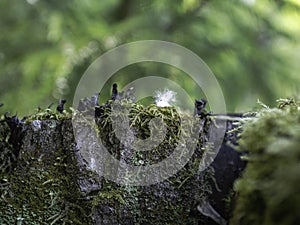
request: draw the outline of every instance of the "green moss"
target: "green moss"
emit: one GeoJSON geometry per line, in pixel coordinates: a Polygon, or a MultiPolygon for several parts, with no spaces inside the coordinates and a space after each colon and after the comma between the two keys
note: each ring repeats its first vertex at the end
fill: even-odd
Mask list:
{"type": "Polygon", "coordinates": [[[38,120],[60,120],[71,119],[72,117],[72,113],[70,113],[65,110],[64,111],[63,113],[56,112],[51,110],[52,109],[47,109],[43,110],[38,110],[33,114],[27,117],[25,121],[27,124],[31,122],[31,121],[38,120]]]}
{"type": "Polygon", "coordinates": [[[68,170],[75,172],[76,166],[66,162],[67,153],[61,149],[56,151],[54,156],[51,158],[41,155],[39,150],[32,152],[22,152],[22,156],[18,161],[18,165],[13,172],[7,178],[6,192],[2,192],[0,204],[0,224],[6,225],[15,224],[35,225],[36,224],[91,224],[91,220],[89,217],[90,209],[90,205],[87,201],[83,199],[76,182],[76,178],[68,170]]]}
{"type": "Polygon", "coordinates": [[[94,196],[93,200],[92,201],[92,206],[96,207],[97,206],[101,204],[104,204],[113,205],[116,203],[121,204],[125,204],[124,197],[124,193],[120,188],[116,189],[102,190],[97,194],[99,195],[94,196]]]}
{"type": "Polygon", "coordinates": [[[242,178],[236,182],[235,189],[238,193],[238,197],[234,213],[231,224],[248,225],[291,225],[298,224],[300,219],[299,215],[300,209],[300,178],[299,174],[300,168],[300,102],[294,99],[280,99],[278,108],[270,109],[267,107],[259,112],[256,117],[245,124],[242,138],[239,142],[241,150],[250,152],[245,159],[249,162],[242,178]]]}
{"type": "MultiPolygon", "coordinates": [[[[175,107],[158,107],[153,104],[145,106],[125,100],[122,100],[114,103],[129,109],[128,116],[129,118],[130,128],[134,133],[135,137],[141,140],[146,139],[151,137],[150,121],[155,118],[161,118],[166,127],[166,134],[164,140],[159,140],[151,139],[152,142],[158,142],[157,146],[149,151],[135,151],[133,157],[132,161],[127,163],[136,165],[149,164],[154,164],[159,162],[163,159],[168,157],[174,150],[178,142],[181,135],[189,135],[183,133],[181,126],[182,119],[190,122],[191,127],[195,126],[192,123],[195,118],[189,115],[178,112],[175,107]]],[[[98,123],[99,135],[106,147],[115,158],[120,158],[120,150],[124,148],[124,146],[120,141],[118,137],[116,137],[113,125],[111,111],[111,107],[106,107],[104,111],[103,115],[98,123]]],[[[114,115],[114,117],[118,117],[122,120],[124,116],[122,110],[121,113],[115,112],[118,115],[114,115]]],[[[113,104],[110,100],[109,104],[113,104]]],[[[162,130],[159,126],[158,130],[162,130]]]]}
{"type": "MultiPolygon", "coordinates": [[[[127,186],[114,189],[112,184],[107,191],[101,191],[95,201],[96,203],[107,202],[114,205],[119,205],[123,203],[124,207],[130,212],[131,216],[134,220],[134,224],[143,224],[151,222],[153,224],[192,224],[198,224],[199,220],[189,215],[192,202],[188,202],[185,199],[192,199],[193,202],[197,202],[203,197],[212,192],[210,181],[214,178],[212,167],[199,175],[199,166],[203,151],[210,151],[209,147],[203,145],[202,141],[206,141],[206,133],[199,133],[198,148],[195,154],[185,167],[176,174],[162,183],[146,188],[127,186]],[[199,190],[193,190],[193,187],[197,186],[194,179],[199,176],[198,182],[202,184],[199,190]],[[170,193],[170,196],[160,196],[158,195],[170,193]],[[162,193],[153,193],[153,191],[160,192],[162,193]],[[120,197],[112,197],[116,195],[120,197]],[[124,201],[120,201],[121,197],[124,201]],[[123,192],[119,193],[120,189],[123,192]],[[176,198],[171,197],[176,195],[176,198]],[[196,194],[195,196],[190,196],[196,194]]],[[[151,134],[149,126],[149,121],[154,118],[161,118],[167,126],[166,137],[157,147],[150,151],[134,151],[130,157],[124,159],[126,163],[135,165],[152,164],[159,162],[170,155],[174,150],[178,143],[180,135],[189,135],[182,133],[181,124],[183,119],[189,122],[192,128],[195,118],[179,112],[173,107],[158,107],[153,104],[148,106],[144,106],[125,100],[118,102],[122,106],[129,108],[129,121],[131,129],[135,132],[135,136],[141,139],[149,138],[151,134]]],[[[99,135],[103,141],[107,149],[117,158],[123,157],[121,152],[124,147],[115,134],[112,123],[111,112],[111,107],[104,108],[104,114],[98,124],[99,135]]],[[[200,118],[196,118],[197,122],[200,123],[200,118]]],[[[131,152],[127,148],[126,153],[131,152]]],[[[134,179],[132,176],[127,179],[134,179]]],[[[120,221],[121,225],[125,222],[120,221]]]]}
{"type": "MultiPolygon", "coordinates": [[[[4,182],[3,179],[6,179],[7,174],[11,172],[13,168],[13,164],[15,160],[16,156],[13,153],[13,149],[12,145],[8,141],[11,135],[10,129],[9,128],[7,124],[3,122],[0,126],[0,173],[0,182],[4,182]]],[[[4,121],[4,118],[1,117],[0,120],[4,121]]]]}

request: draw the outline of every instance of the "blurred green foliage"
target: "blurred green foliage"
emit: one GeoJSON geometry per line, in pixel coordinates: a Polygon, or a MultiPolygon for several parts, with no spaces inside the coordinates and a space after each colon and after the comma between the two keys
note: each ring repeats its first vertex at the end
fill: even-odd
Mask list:
{"type": "MultiPolygon", "coordinates": [[[[206,62],[216,76],[224,92],[228,111],[245,111],[251,109],[258,98],[270,105],[276,98],[299,94],[300,48],[300,0],[277,1],[265,0],[231,0],[225,1],[209,0],[154,0],[150,1],[128,0],[67,0],[63,1],[47,0],[0,0],[0,101],[6,105],[0,110],[7,110],[13,113],[26,114],[30,113],[39,105],[43,108],[60,98],[66,98],[70,107],[76,86],[84,72],[95,59],[105,52],[121,44],[139,40],[156,39],[174,42],[184,46],[196,53],[206,62]]],[[[204,97],[196,84],[180,71],[168,66],[162,66],[151,63],[140,63],[121,70],[108,82],[107,87],[117,81],[121,87],[140,76],[163,75],[176,81],[195,98],[204,97]]],[[[103,94],[109,95],[108,90],[103,94]]]]}

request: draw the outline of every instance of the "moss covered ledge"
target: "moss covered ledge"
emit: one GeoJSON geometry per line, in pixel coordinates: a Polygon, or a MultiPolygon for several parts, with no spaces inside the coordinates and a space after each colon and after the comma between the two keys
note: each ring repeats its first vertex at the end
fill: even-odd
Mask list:
{"type": "MultiPolygon", "coordinates": [[[[182,170],[165,181],[149,186],[142,187],[136,186],[120,186],[99,176],[87,168],[77,148],[73,133],[71,117],[85,112],[57,113],[48,109],[38,112],[22,120],[15,120],[17,127],[9,126],[8,119],[3,116],[1,124],[1,157],[5,159],[1,169],[1,175],[0,224],[122,224],[201,224],[208,225],[223,224],[231,217],[233,194],[233,182],[239,175],[246,164],[240,160],[240,153],[236,152],[231,146],[236,143],[236,136],[231,133],[227,135],[219,153],[212,165],[203,172],[199,172],[199,163],[204,151],[208,151],[210,146],[206,144],[209,126],[214,126],[214,122],[208,117],[199,118],[203,128],[199,136],[199,143],[191,159],[182,170]],[[12,137],[17,133],[19,138],[12,137]]],[[[128,154],[128,150],[122,147],[111,129],[110,112],[109,103],[96,109],[100,112],[97,122],[99,126],[99,133],[108,147],[114,146],[110,152],[117,158],[125,155],[127,162],[138,166],[142,162],[156,162],[170,154],[176,143],[176,139],[179,132],[178,127],[180,122],[178,113],[171,107],[160,108],[154,105],[147,107],[131,102],[131,123],[138,137],[143,138],[149,136],[148,121],[155,116],[162,116],[168,125],[167,136],[171,141],[166,141],[151,154],[128,154]]],[[[235,119],[221,118],[226,120],[228,129],[232,129],[235,119]]]]}

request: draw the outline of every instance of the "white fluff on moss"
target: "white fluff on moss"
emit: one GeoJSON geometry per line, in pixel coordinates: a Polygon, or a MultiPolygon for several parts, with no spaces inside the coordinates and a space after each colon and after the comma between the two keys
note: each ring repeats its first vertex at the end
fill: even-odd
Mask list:
{"type": "Polygon", "coordinates": [[[156,91],[155,94],[155,104],[159,107],[167,107],[173,105],[175,105],[176,99],[176,93],[173,91],[166,89],[163,91],[156,91]]]}

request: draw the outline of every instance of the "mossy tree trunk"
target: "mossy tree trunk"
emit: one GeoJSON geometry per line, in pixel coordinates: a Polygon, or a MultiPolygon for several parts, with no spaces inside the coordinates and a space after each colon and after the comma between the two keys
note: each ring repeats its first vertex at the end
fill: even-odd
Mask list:
{"type": "MultiPolygon", "coordinates": [[[[116,224],[201,224],[205,225],[224,224],[230,218],[234,194],[233,189],[233,183],[245,165],[240,159],[240,154],[225,143],[232,139],[233,145],[236,137],[227,135],[221,148],[212,165],[202,172],[198,172],[198,162],[201,155],[200,149],[196,150],[192,157],[185,167],[172,177],[162,182],[148,186],[122,186],[98,176],[95,172],[88,171],[86,167],[75,142],[71,120],[67,118],[60,119],[37,119],[24,123],[20,123],[14,128],[6,122],[1,123],[2,140],[1,156],[3,160],[2,167],[6,166],[1,173],[0,224],[116,224]]],[[[227,125],[231,126],[232,122],[228,120],[227,125]]],[[[125,150],[119,149],[120,152],[125,150]]]]}

